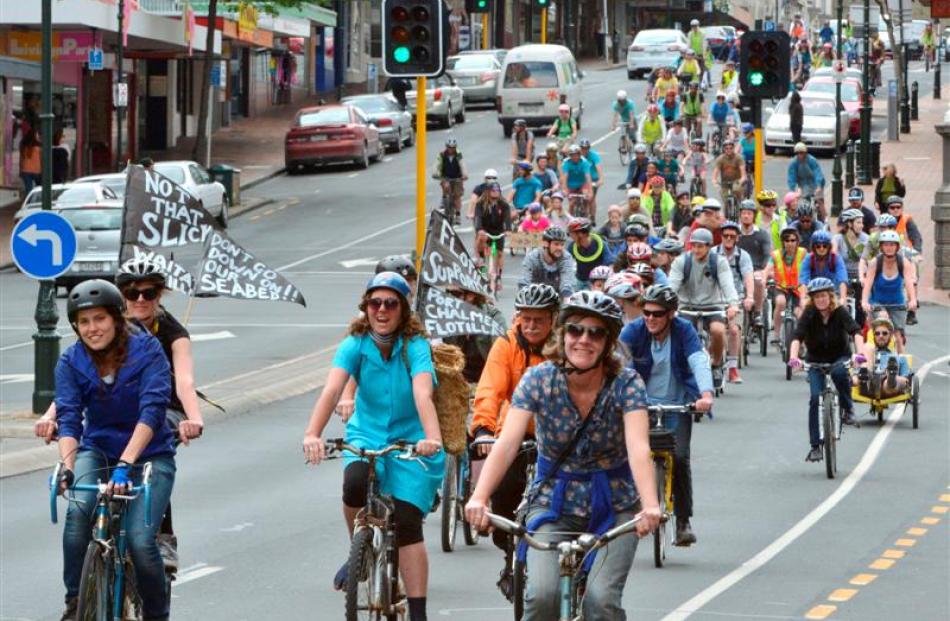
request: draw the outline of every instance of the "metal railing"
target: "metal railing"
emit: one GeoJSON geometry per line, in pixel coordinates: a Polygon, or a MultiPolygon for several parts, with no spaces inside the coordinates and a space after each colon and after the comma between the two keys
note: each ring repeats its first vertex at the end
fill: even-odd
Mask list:
{"type": "Polygon", "coordinates": [[[140,10],[150,13],[160,15],[170,15],[181,16],[184,6],[183,0],[138,0],[140,10]]]}

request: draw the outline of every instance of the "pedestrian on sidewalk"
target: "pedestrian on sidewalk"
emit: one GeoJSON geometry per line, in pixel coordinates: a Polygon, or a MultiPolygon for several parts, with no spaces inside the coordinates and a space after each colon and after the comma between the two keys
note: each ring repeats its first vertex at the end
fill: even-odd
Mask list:
{"type": "Polygon", "coordinates": [[[880,214],[887,213],[887,201],[890,196],[906,197],[906,188],[904,183],[897,175],[896,165],[892,163],[888,163],[882,169],[882,175],[879,179],[875,187],[875,204],[880,214]]]}
{"type": "Polygon", "coordinates": [[[24,188],[24,197],[29,194],[32,189],[41,182],[41,151],[39,135],[35,129],[31,128],[25,133],[20,145],[20,175],[24,188]]]}
{"type": "Polygon", "coordinates": [[[801,97],[798,91],[793,91],[789,106],[790,129],[793,142],[797,144],[801,141],[801,135],[803,128],[803,121],[804,113],[803,106],[801,102],[801,97]]]}

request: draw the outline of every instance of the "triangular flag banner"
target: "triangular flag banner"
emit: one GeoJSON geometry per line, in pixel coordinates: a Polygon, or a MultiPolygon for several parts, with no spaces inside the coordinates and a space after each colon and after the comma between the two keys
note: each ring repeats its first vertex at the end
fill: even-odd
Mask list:
{"type": "Polygon", "coordinates": [[[467,251],[463,242],[443,213],[438,210],[432,210],[425,241],[420,282],[430,285],[440,287],[454,286],[489,297],[488,283],[467,251]]]}
{"type": "Polygon", "coordinates": [[[431,336],[440,338],[452,336],[478,334],[501,336],[505,334],[505,328],[478,307],[448,294],[436,287],[420,284],[418,294],[418,316],[431,336]]]}
{"type": "MultiPolygon", "coordinates": [[[[126,247],[128,255],[126,259],[147,260],[160,269],[166,278],[166,287],[190,296],[195,292],[195,275],[183,265],[174,259],[172,253],[158,249],[145,248],[129,243],[126,247]]],[[[192,265],[197,265],[197,261],[192,260],[192,265]]]]}

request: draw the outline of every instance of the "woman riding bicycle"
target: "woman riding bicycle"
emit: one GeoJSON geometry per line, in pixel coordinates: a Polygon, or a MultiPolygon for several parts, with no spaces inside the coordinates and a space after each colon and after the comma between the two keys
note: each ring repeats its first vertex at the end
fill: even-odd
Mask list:
{"type": "MultiPolygon", "coordinates": [[[[351,323],[348,335],[339,346],[322,392],[315,404],[303,440],[303,452],[308,463],[319,464],[326,458],[326,446],[321,436],[349,379],[354,377],[359,387],[354,415],[347,421],[345,437],[348,443],[365,449],[382,449],[398,439],[413,442],[421,460],[387,459],[378,470],[382,493],[393,496],[395,508],[395,536],[399,554],[398,564],[408,600],[410,621],[425,621],[428,574],[428,559],[423,539],[422,519],[431,509],[444,472],[441,433],[433,399],[433,363],[424,328],[409,306],[410,288],[404,278],[393,272],[383,272],[370,279],[359,305],[361,315],[351,323]]],[[[347,454],[343,479],[344,520],[351,537],[355,518],[365,505],[369,472],[366,461],[347,454]]],[[[346,585],[348,564],[344,564],[333,580],[338,591],[346,585]]]]}
{"type": "MultiPolygon", "coordinates": [[[[515,458],[532,419],[537,427],[538,472],[530,487],[527,517],[527,528],[536,533],[590,532],[600,534],[642,512],[636,531],[640,538],[655,530],[660,520],[648,434],[649,422],[644,384],[634,370],[621,367],[614,354],[621,325],[621,311],[616,302],[601,292],[582,291],[570,297],[561,310],[556,338],[558,346],[553,360],[528,369],[513,396],[504,428],[487,461],[465,513],[469,522],[481,529],[488,527],[488,500],[515,458]]],[[[581,607],[587,621],[625,618],[621,598],[637,547],[636,537],[622,537],[594,557],[581,607]]],[[[550,621],[559,615],[557,554],[527,550],[527,584],[524,621],[550,621]]]]}
{"type": "MultiPolygon", "coordinates": [[[[846,309],[836,303],[835,283],[827,278],[815,278],[808,285],[808,300],[798,322],[790,350],[788,365],[794,368],[803,366],[799,356],[801,344],[806,344],[806,360],[811,363],[836,364],[829,374],[838,392],[843,413],[842,424],[854,424],[853,407],[850,391],[850,377],[844,364],[851,356],[849,338],[854,342],[854,351],[862,352],[863,344],[860,329],[846,309]]],[[[809,414],[809,434],[811,448],[805,461],[814,462],[822,460],[819,418],[819,399],[824,387],[825,378],[821,370],[812,367],[808,373],[810,389],[809,414]]],[[[854,363],[859,364],[864,361],[864,355],[857,354],[854,363]]]]}
{"type": "MultiPolygon", "coordinates": [[[[141,484],[141,472],[135,467],[149,461],[152,465],[150,506],[139,497],[128,504],[128,543],[145,619],[168,619],[169,601],[164,567],[156,537],[173,490],[176,468],[172,429],[166,422],[166,410],[171,392],[170,366],[160,342],[124,318],[125,303],[119,289],[104,280],[93,279],[74,286],[67,299],[68,321],[80,339],[62,354],[56,368],[56,409],[59,432],[59,453],[65,467],[59,483],[61,491],[75,482],[88,484],[107,479],[109,493],[124,494],[131,486],[141,484]],[[145,512],[151,512],[147,526],[145,512]]],[[[85,554],[91,539],[96,492],[76,492],[68,510],[63,536],[64,578],[66,589],[65,619],[75,618],[85,554]]]]}
{"type": "MultiPolygon", "coordinates": [[[[489,191],[476,203],[474,225],[476,236],[476,251],[480,262],[486,262],[491,250],[488,235],[497,236],[512,230],[512,207],[501,196],[501,186],[496,183],[489,187],[489,191]]],[[[498,270],[497,274],[500,280],[501,272],[504,266],[504,237],[496,240],[498,270]]]]}
{"type": "Polygon", "coordinates": [[[578,130],[577,125],[571,115],[571,107],[567,104],[561,104],[558,109],[558,115],[547,134],[547,137],[556,139],[559,151],[562,155],[566,153],[566,148],[575,141],[578,130]]]}

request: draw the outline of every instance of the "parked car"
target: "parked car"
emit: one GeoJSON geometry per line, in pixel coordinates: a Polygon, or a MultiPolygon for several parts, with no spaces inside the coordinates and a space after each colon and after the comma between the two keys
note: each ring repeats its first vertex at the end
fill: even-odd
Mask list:
{"type": "Polygon", "coordinates": [[[94,278],[99,278],[112,281],[118,268],[120,252],[120,242],[123,214],[123,202],[118,200],[110,200],[98,203],[60,208],[56,210],[71,223],[77,237],[77,249],[75,258],[68,271],[55,279],[55,284],[69,289],[82,281],[94,278]]]}
{"type": "MultiPolygon", "coordinates": [[[[67,184],[55,184],[51,186],[51,208],[55,209],[63,206],[84,205],[94,204],[120,198],[109,187],[97,182],[74,182],[67,184]]],[[[24,217],[42,209],[42,187],[36,186],[26,197],[21,207],[14,215],[14,223],[18,222],[24,217]]]]}
{"type": "Polygon", "coordinates": [[[109,188],[119,199],[124,198],[127,179],[126,172],[120,173],[111,173],[85,176],[77,179],[72,183],[90,183],[97,182],[109,188]]]}
{"type": "MultiPolygon", "coordinates": [[[[853,66],[851,67],[847,67],[845,71],[845,79],[852,79],[863,80],[863,73],[859,67],[853,66]]],[[[833,77],[833,72],[831,67],[820,67],[812,69],[811,74],[811,78],[820,77],[833,77]]]]}
{"type": "Polygon", "coordinates": [[[503,65],[508,52],[508,49],[486,49],[484,50],[474,50],[460,51],[458,55],[470,55],[490,53],[497,59],[500,65],[503,65]]]}
{"type": "MultiPolygon", "coordinates": [[[[860,135],[860,112],[862,93],[861,80],[854,78],[846,78],[841,85],[841,103],[849,115],[849,134],[852,139],[860,135]]],[[[834,99],[836,90],[834,79],[827,76],[813,77],[806,83],[801,92],[802,96],[818,93],[829,95],[834,99]]]]}
{"type": "Polygon", "coordinates": [[[495,100],[497,84],[501,71],[501,64],[494,53],[490,52],[468,54],[452,56],[447,59],[447,72],[463,91],[465,102],[489,102],[493,104],[495,100]]]}
{"type": "Polygon", "coordinates": [[[715,58],[721,58],[724,51],[735,37],[735,29],[730,27],[718,26],[707,26],[700,29],[703,34],[706,43],[715,58]]]}
{"type": "Polygon", "coordinates": [[[504,137],[510,137],[514,121],[523,118],[530,127],[548,127],[558,118],[558,105],[567,104],[571,109],[571,114],[580,129],[583,112],[583,91],[582,82],[584,74],[578,67],[572,52],[564,46],[547,44],[530,44],[517,47],[508,52],[502,72],[502,81],[498,88],[496,104],[498,112],[498,121],[502,126],[504,137]]]}
{"type": "Polygon", "coordinates": [[[685,35],[681,31],[672,29],[654,29],[639,31],[628,49],[627,60],[627,74],[629,79],[635,79],[638,75],[645,76],[658,67],[675,66],[681,55],[688,47],[688,42],[685,35]]]}
{"type": "Polygon", "coordinates": [[[299,111],[285,137],[285,165],[289,173],[293,173],[302,167],[340,162],[353,162],[359,167],[364,169],[381,158],[384,150],[377,127],[372,123],[364,112],[355,106],[338,104],[304,108],[299,111]]]}
{"type": "Polygon", "coordinates": [[[375,124],[378,130],[380,139],[386,147],[396,152],[402,151],[403,146],[412,146],[414,142],[414,134],[412,114],[402,108],[396,100],[389,94],[368,94],[342,98],[341,103],[351,105],[362,111],[371,123],[375,124]]]}
{"type": "Polygon", "coordinates": [[[213,180],[207,170],[195,161],[159,161],[153,165],[153,169],[182,187],[198,200],[200,204],[226,228],[228,226],[229,206],[227,194],[224,186],[220,183],[213,180]]]}
{"type": "MultiPolygon", "coordinates": [[[[426,93],[427,105],[427,120],[446,128],[452,127],[456,123],[465,123],[464,92],[450,75],[443,75],[437,78],[428,80],[426,93]]],[[[416,90],[411,90],[406,93],[408,108],[415,119],[417,94],[416,90]]]]}
{"type": "MultiPolygon", "coordinates": [[[[846,143],[849,131],[849,117],[847,111],[842,110],[838,113],[840,118],[840,133],[835,137],[835,101],[833,96],[817,93],[801,97],[804,111],[803,129],[801,139],[811,150],[823,149],[831,151],[846,143]]],[[[765,152],[771,154],[778,148],[792,149],[794,145],[790,128],[788,109],[791,94],[778,103],[774,110],[769,108],[765,111],[771,115],[765,126],[765,152]]]]}

